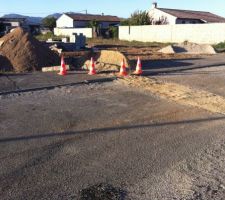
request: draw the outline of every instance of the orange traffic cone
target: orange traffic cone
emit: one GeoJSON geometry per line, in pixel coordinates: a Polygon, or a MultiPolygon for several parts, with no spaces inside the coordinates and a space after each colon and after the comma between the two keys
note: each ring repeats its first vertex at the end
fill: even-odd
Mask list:
{"type": "Polygon", "coordinates": [[[136,69],[134,73],[134,74],[139,75],[141,75],[143,73],[142,68],[142,66],[140,58],[138,56],[138,59],[136,69]]]}
{"type": "Polygon", "coordinates": [[[127,76],[128,74],[126,70],[125,62],[123,58],[121,65],[120,71],[119,75],[122,76],[127,76]]]}
{"type": "Polygon", "coordinates": [[[88,74],[91,75],[95,75],[96,74],[95,65],[93,57],[91,59],[90,66],[90,70],[88,74]]]}
{"type": "Polygon", "coordinates": [[[66,67],[63,55],[61,58],[61,64],[60,73],[59,71],[58,75],[64,75],[62,76],[67,75],[66,67]]]}

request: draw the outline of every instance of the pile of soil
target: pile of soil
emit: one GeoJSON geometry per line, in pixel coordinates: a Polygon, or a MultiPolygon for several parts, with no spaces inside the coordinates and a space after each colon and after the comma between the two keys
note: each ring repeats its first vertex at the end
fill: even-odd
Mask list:
{"type": "Polygon", "coordinates": [[[50,50],[49,48],[45,47],[42,43],[35,39],[32,35],[25,31],[21,28],[16,28],[10,33],[1,38],[0,39],[0,53],[4,58],[5,56],[5,60],[8,60],[8,63],[4,63],[4,65],[8,64],[10,66],[3,66],[3,62],[0,62],[0,70],[4,67],[13,67],[14,71],[18,72],[31,71],[41,70],[42,67],[50,66],[55,65],[59,65],[60,63],[60,59],[58,55],[50,50]]]}
{"type": "Polygon", "coordinates": [[[175,45],[170,45],[166,47],[159,50],[159,52],[167,54],[183,53],[184,54],[207,54],[211,55],[212,54],[216,54],[216,52],[212,46],[211,45],[203,44],[199,44],[193,43],[186,42],[175,45]]]}
{"type": "Polygon", "coordinates": [[[125,55],[118,51],[114,51],[102,50],[101,51],[95,52],[96,53],[91,52],[81,57],[82,58],[78,60],[78,65],[84,69],[89,69],[91,57],[93,57],[96,63],[95,64],[96,70],[100,72],[101,71],[119,71],[120,69],[122,60],[126,61],[125,62],[126,67],[128,68],[131,66],[129,60],[125,55]]]}

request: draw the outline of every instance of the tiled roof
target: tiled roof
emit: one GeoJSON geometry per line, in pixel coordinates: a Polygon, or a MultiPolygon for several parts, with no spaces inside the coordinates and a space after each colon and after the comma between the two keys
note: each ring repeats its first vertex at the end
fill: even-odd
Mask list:
{"type": "Polygon", "coordinates": [[[66,13],[66,15],[77,21],[93,21],[93,20],[105,22],[119,22],[121,21],[120,18],[116,17],[118,16],[103,15],[99,15],[83,14],[70,14],[66,13]]]}
{"type": "Polygon", "coordinates": [[[225,22],[225,18],[222,17],[211,13],[209,12],[200,11],[182,10],[173,9],[161,8],[157,8],[160,10],[174,16],[178,18],[185,19],[199,19],[209,23],[216,23],[225,22]]]}

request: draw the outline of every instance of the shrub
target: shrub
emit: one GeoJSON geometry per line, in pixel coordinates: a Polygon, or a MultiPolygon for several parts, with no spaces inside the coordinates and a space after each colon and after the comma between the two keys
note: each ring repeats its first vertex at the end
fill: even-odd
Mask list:
{"type": "Polygon", "coordinates": [[[118,27],[111,26],[109,29],[109,33],[111,38],[118,38],[118,33],[119,35],[118,31],[118,27]]]}

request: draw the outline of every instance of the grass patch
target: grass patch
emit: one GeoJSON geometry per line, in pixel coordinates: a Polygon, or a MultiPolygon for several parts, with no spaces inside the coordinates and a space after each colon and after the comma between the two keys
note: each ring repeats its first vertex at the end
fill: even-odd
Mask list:
{"type": "Polygon", "coordinates": [[[62,35],[60,36],[55,36],[53,33],[49,32],[50,33],[42,34],[36,36],[34,37],[40,41],[46,41],[51,38],[54,40],[62,40],[60,39],[67,37],[62,35]]]}
{"type": "Polygon", "coordinates": [[[87,41],[88,44],[101,45],[114,45],[123,46],[127,46],[134,47],[132,46],[139,47],[137,46],[144,47],[142,46],[151,47],[162,47],[172,44],[170,43],[165,43],[151,42],[147,42],[131,41],[127,41],[116,39],[110,39],[94,38],[88,38],[87,41]]]}
{"type": "Polygon", "coordinates": [[[217,52],[225,51],[225,41],[220,43],[219,43],[213,46],[217,52]]]}

